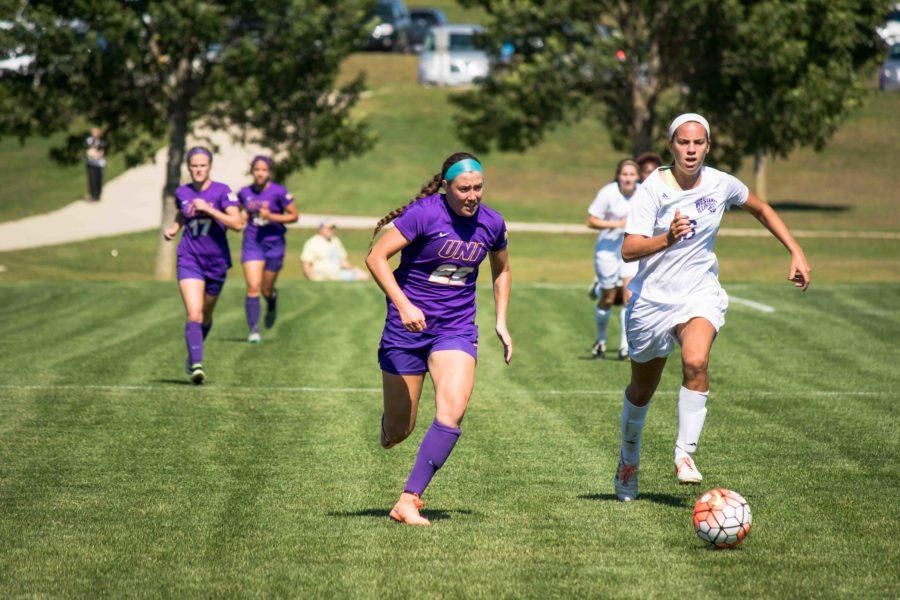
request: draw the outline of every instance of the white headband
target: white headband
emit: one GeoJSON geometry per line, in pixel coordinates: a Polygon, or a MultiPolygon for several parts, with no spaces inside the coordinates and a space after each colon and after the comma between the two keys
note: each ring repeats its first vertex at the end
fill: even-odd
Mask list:
{"type": "Polygon", "coordinates": [[[709,125],[707,120],[701,115],[694,113],[684,113],[674,119],[668,129],[668,140],[672,140],[678,127],[687,122],[696,122],[702,125],[706,132],[708,140],[711,138],[709,125]]]}

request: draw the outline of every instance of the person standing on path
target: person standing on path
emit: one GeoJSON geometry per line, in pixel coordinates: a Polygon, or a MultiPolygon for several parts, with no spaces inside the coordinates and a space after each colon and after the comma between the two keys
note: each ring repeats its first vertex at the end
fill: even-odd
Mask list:
{"type": "Polygon", "coordinates": [[[87,174],[89,198],[93,201],[99,201],[101,198],[103,182],[103,171],[106,165],[105,152],[105,143],[101,136],[101,131],[99,127],[93,127],[91,130],[91,135],[85,139],[86,157],[87,174]]]}

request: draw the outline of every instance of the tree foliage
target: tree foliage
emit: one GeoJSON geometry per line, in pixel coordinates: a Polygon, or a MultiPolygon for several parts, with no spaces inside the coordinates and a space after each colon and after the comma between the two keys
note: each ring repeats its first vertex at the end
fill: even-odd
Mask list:
{"type": "Polygon", "coordinates": [[[604,120],[616,149],[635,153],[647,150],[664,151],[665,129],[672,116],[690,110],[708,115],[715,129],[714,157],[736,168],[742,157],[761,149],[783,155],[801,143],[821,147],[866,90],[861,72],[880,51],[874,28],[887,9],[885,0],[634,0],[563,0],[549,4],[536,0],[464,0],[467,4],[481,6],[488,15],[486,43],[497,55],[504,44],[514,49],[508,60],[499,62],[489,78],[474,90],[457,97],[463,140],[481,152],[493,146],[520,151],[539,142],[548,129],[592,115],[604,120]]]}
{"type": "MultiPolygon", "coordinates": [[[[101,127],[112,152],[124,152],[127,164],[136,164],[152,156],[154,140],[167,140],[167,179],[163,195],[163,222],[171,219],[173,190],[179,185],[187,135],[197,126],[226,129],[237,140],[259,143],[274,153],[276,174],[280,176],[327,158],[338,160],[367,150],[373,143],[365,123],[354,120],[350,114],[365,83],[361,76],[337,86],[341,61],[362,42],[372,0],[43,0],[36,2],[5,0],[2,18],[15,22],[15,27],[3,30],[0,42],[7,49],[17,45],[36,57],[27,74],[4,78],[0,91],[0,135],[31,136],[70,130],[73,122],[87,122],[101,127]]],[[[84,134],[77,132],[52,153],[58,160],[77,160],[84,134]]],[[[171,245],[163,245],[156,270],[161,278],[171,275],[171,245]]]]}
{"type": "MultiPolygon", "coordinates": [[[[31,136],[66,131],[77,118],[102,127],[112,150],[124,152],[130,165],[147,159],[153,149],[148,140],[171,136],[176,121],[190,130],[195,124],[232,127],[237,137],[261,143],[277,153],[282,172],[313,164],[324,157],[338,159],[365,149],[369,140],[365,125],[352,120],[349,113],[364,85],[361,77],[338,87],[334,86],[340,62],[361,41],[369,1],[259,0],[43,0],[39,2],[7,2],[5,18],[16,22],[15,30],[5,32],[4,47],[19,43],[37,57],[28,76],[4,78],[0,100],[0,135],[31,136]]],[[[56,156],[71,159],[83,141],[76,135],[56,156]]]]}

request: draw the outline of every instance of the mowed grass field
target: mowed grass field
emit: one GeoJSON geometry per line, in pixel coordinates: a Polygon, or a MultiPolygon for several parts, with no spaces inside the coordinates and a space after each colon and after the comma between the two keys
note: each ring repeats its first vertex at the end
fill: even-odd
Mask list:
{"type": "MultiPolygon", "coordinates": [[[[182,310],[174,284],[147,282],[29,282],[0,284],[0,453],[0,589],[3,595],[468,597],[797,596],[896,597],[900,591],[893,531],[898,521],[898,352],[900,284],[822,284],[801,295],[786,284],[725,284],[731,295],[771,305],[770,315],[733,303],[712,355],[710,411],[697,459],[707,479],[701,487],[679,487],[672,474],[671,455],[676,426],[677,354],[673,356],[649,415],[644,441],[640,500],[627,506],[612,499],[622,389],[628,377],[628,364],[587,359],[593,332],[592,311],[581,284],[517,283],[509,319],[517,350],[511,367],[504,366],[491,327],[492,303],[486,286],[480,295],[481,349],[476,388],[458,447],[425,496],[432,528],[399,527],[385,517],[405,481],[420,439],[433,416],[432,391],[426,386],[417,431],[391,452],[379,447],[380,379],[375,353],[384,313],[383,297],[373,284],[314,284],[286,280],[281,287],[281,318],[259,346],[247,345],[239,280],[234,272],[219,305],[206,353],[209,385],[189,386],[183,373],[182,310]],[[709,550],[696,538],[690,523],[691,505],[705,488],[733,488],[747,497],[754,514],[753,532],[740,548],[730,551],[709,550]]],[[[609,335],[614,342],[619,334],[615,319],[609,335]]]]}

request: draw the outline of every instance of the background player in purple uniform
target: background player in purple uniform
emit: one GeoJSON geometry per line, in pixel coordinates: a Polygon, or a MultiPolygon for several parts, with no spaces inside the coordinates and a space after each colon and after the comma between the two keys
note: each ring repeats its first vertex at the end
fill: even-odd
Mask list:
{"type": "Polygon", "coordinates": [[[267,305],[265,325],[268,329],[274,324],[276,313],[276,294],[275,284],[285,256],[285,224],[296,222],[299,216],[291,194],[282,186],[271,181],[271,158],[259,155],[251,160],[251,173],[254,179],[254,183],[241,189],[238,195],[245,227],[242,244],[242,264],[247,286],[245,302],[246,317],[250,333],[247,342],[258,343],[261,338],[259,333],[260,293],[265,297],[267,305]]]}
{"type": "Polygon", "coordinates": [[[164,233],[166,240],[172,240],[181,228],[185,227],[177,251],[177,270],[179,287],[186,311],[185,339],[188,351],[186,369],[195,385],[203,383],[205,376],[202,365],[203,343],[211,328],[213,311],[232,262],[226,236],[227,227],[239,231],[242,225],[237,201],[229,187],[222,183],[212,181],[209,177],[213,155],[206,148],[194,147],[186,155],[192,183],[178,187],[175,193],[177,212],[174,223],[164,233]]]}
{"type": "Polygon", "coordinates": [[[384,225],[394,220],[395,227],[387,231],[372,248],[365,262],[387,297],[387,316],[378,354],[383,376],[384,406],[381,429],[381,445],[387,449],[403,441],[413,431],[425,373],[430,373],[435,387],[436,416],[419,448],[418,455],[402,494],[390,513],[392,520],[413,525],[431,525],[418,511],[423,505],[420,497],[438,469],[445,463],[461,433],[459,427],[473,389],[477,350],[476,301],[475,286],[480,262],[490,256],[496,312],[496,332],[503,345],[505,362],[510,363],[513,345],[505,322],[511,282],[507,249],[506,226],[500,214],[481,203],[484,187],[483,167],[472,154],[458,153],[447,158],[442,168],[409,204],[386,215],[377,224],[372,239],[384,225]],[[400,266],[392,272],[388,260],[401,251],[400,266]],[[446,194],[437,193],[443,187],[446,194]]]}

